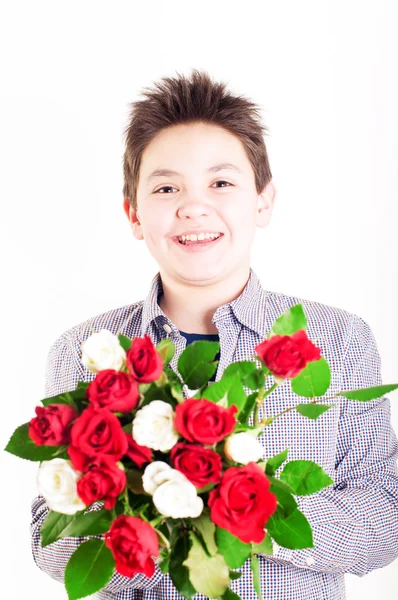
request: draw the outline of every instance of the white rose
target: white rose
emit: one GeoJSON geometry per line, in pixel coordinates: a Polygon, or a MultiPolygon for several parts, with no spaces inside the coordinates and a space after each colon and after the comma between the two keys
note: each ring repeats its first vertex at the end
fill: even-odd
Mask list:
{"type": "Polygon", "coordinates": [[[171,480],[175,481],[178,479],[188,481],[183,473],[171,467],[166,463],[162,461],[155,461],[149,464],[145,469],[142,480],[144,489],[149,494],[153,495],[157,488],[164,483],[171,480]]]}
{"type": "Polygon", "coordinates": [[[82,354],[82,362],[85,367],[93,373],[107,369],[113,369],[119,371],[125,363],[126,353],[120,344],[118,337],[105,329],[103,329],[97,333],[94,333],[81,344],[82,354]]]}
{"type": "Polygon", "coordinates": [[[199,516],[203,510],[203,502],[202,498],[198,496],[195,486],[180,472],[174,469],[170,469],[170,471],[164,471],[167,475],[168,480],[157,487],[153,495],[153,500],[154,504],[160,513],[166,517],[170,517],[175,519],[188,517],[195,518],[199,516]]]}
{"type": "Polygon", "coordinates": [[[263,457],[263,449],[259,441],[251,435],[245,432],[234,434],[228,437],[224,445],[224,451],[227,458],[231,460],[245,465],[251,462],[256,462],[263,457]]]}
{"type": "Polygon", "coordinates": [[[173,471],[169,464],[162,461],[154,461],[147,466],[144,471],[143,478],[142,476],[143,487],[146,492],[153,495],[158,486],[168,480],[167,475],[170,471],[173,471]]]}
{"type": "Polygon", "coordinates": [[[49,508],[59,513],[71,515],[87,507],[80,498],[77,493],[77,482],[83,474],[73,469],[71,461],[59,458],[55,458],[51,460],[41,462],[37,477],[37,484],[39,492],[45,499],[49,508]]]}
{"type": "Polygon", "coordinates": [[[159,450],[163,452],[167,452],[178,442],[179,434],[174,425],[174,420],[175,414],[170,404],[160,400],[152,400],[149,404],[138,410],[132,424],[132,436],[139,445],[146,446],[154,450],[159,450]]]}

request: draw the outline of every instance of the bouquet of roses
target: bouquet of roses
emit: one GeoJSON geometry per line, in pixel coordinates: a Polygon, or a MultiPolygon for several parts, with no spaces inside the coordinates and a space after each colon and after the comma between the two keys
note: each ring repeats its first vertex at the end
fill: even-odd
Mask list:
{"type": "MultiPolygon", "coordinates": [[[[36,417],[16,429],[5,450],[22,458],[40,462],[37,485],[50,510],[41,528],[42,547],[65,537],[76,536],[88,537],[71,556],[65,570],[65,586],[70,600],[77,600],[105,588],[115,571],[129,578],[140,572],[151,578],[157,562],[163,573],[167,573],[182,596],[189,599],[197,593],[216,599],[231,600],[239,598],[230,588],[231,580],[241,577],[239,569],[250,558],[254,588],[261,599],[258,553],[273,555],[272,539],[281,546],[295,550],[313,547],[312,529],[293,496],[312,495],[334,482],[317,463],[305,460],[288,461],[277,477],[276,472],[287,459],[289,448],[275,456],[265,458],[258,438],[266,427],[285,412],[259,420],[259,408],[266,396],[289,378],[294,394],[313,400],[291,407],[305,418],[316,419],[333,406],[318,403],[330,385],[330,370],[327,362],[305,333],[307,321],[301,304],[296,304],[275,321],[267,339],[254,348],[253,361],[241,361],[229,365],[218,382],[208,384],[217,367],[218,342],[203,341],[190,344],[181,354],[178,361],[178,374],[167,366],[176,351],[171,340],[163,340],[155,347],[148,336],[132,339],[103,330],[93,333],[82,345],[82,362],[96,376],[90,383],[79,381],[77,388],[44,400],[36,408],[36,417]],[[186,400],[181,390],[184,384],[197,393],[186,400]],[[243,386],[253,391],[248,397],[243,386]]],[[[398,383],[341,392],[337,395],[368,402],[398,388],[398,383]]]]}

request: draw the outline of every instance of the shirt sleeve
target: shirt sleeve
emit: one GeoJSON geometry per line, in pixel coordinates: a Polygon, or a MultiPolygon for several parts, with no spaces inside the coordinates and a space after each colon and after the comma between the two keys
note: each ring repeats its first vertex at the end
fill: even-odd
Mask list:
{"type": "MultiPolygon", "coordinates": [[[[48,513],[49,509],[42,495],[38,495],[32,502],[32,518],[30,526],[32,551],[34,560],[37,566],[54,579],[63,582],[65,569],[70,557],[82,542],[91,539],[90,537],[67,537],[57,541],[43,548],[41,547],[40,528],[48,513]]],[[[60,393],[76,389],[78,381],[84,381],[84,371],[78,356],[79,346],[74,347],[70,330],[61,335],[52,346],[47,357],[46,370],[45,398],[51,397],[60,393]]],[[[142,574],[129,578],[121,575],[116,572],[104,590],[113,594],[125,589],[152,588],[158,584],[163,575],[156,563],[153,577],[149,578],[142,574]]],[[[97,510],[102,507],[101,503],[94,503],[92,510],[97,510]]]]}
{"type": "MultiPolygon", "coordinates": [[[[297,497],[300,511],[304,513],[312,527],[314,548],[294,551],[276,545],[275,558],[269,557],[270,561],[292,564],[300,568],[329,573],[351,573],[361,577],[373,570],[386,566],[398,557],[398,440],[392,427],[390,401],[386,396],[365,402],[342,398],[338,432],[334,484],[313,495],[297,497]]],[[[374,336],[368,324],[357,315],[353,315],[345,357],[341,391],[381,385],[381,363],[374,336]]]]}

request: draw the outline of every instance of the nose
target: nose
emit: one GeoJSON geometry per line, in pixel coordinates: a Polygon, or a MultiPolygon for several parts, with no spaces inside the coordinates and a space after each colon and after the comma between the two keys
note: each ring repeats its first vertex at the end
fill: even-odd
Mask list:
{"type": "Polygon", "coordinates": [[[208,215],[212,209],[209,203],[205,202],[190,200],[185,201],[178,209],[178,216],[181,218],[195,218],[199,217],[203,215],[208,215]]]}

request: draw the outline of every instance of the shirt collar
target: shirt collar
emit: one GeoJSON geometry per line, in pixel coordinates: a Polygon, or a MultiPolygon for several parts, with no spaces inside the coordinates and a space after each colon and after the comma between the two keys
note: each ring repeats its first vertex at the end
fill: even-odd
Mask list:
{"type": "MultiPolygon", "coordinates": [[[[270,292],[262,288],[260,281],[253,269],[251,267],[249,278],[243,291],[236,299],[217,308],[213,316],[213,323],[217,325],[222,322],[235,318],[243,325],[253,330],[261,336],[265,336],[267,332],[266,314],[267,300],[269,300],[270,292]]],[[[149,332],[151,323],[155,320],[158,327],[162,327],[167,323],[173,331],[178,332],[177,328],[163,312],[158,303],[158,299],[163,290],[160,272],[158,272],[152,280],[148,294],[143,304],[142,321],[142,337],[149,332]]]]}

